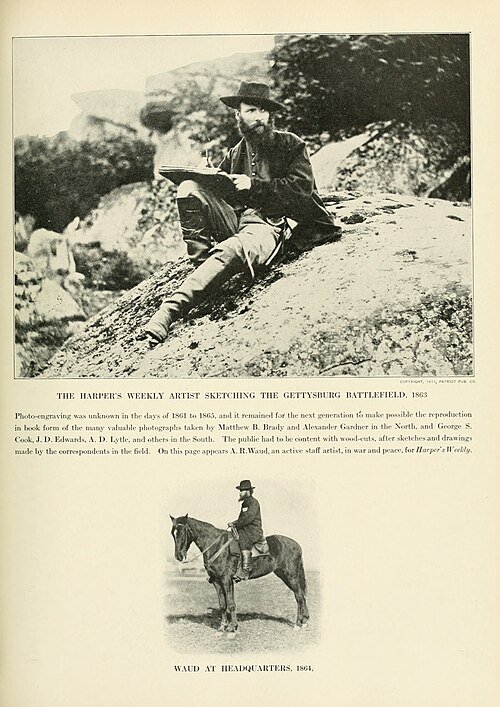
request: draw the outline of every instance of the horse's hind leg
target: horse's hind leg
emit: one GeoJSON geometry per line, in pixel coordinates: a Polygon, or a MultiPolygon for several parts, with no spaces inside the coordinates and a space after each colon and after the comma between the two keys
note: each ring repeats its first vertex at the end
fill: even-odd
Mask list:
{"type": "Polygon", "coordinates": [[[294,593],[297,604],[297,609],[296,628],[301,628],[307,624],[309,617],[309,612],[306,601],[305,590],[306,588],[304,571],[301,564],[298,571],[291,572],[281,568],[277,568],[273,571],[294,593]]]}

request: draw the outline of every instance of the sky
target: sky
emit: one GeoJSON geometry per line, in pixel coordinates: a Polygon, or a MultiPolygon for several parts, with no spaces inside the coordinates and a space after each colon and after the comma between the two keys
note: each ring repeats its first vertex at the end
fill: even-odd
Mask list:
{"type": "Polygon", "coordinates": [[[69,97],[75,93],[105,89],[144,91],[146,78],[191,63],[230,55],[241,52],[269,51],[273,45],[273,35],[224,35],[156,36],[138,36],[116,37],[43,37],[14,39],[13,52],[14,135],[52,135],[69,128],[71,120],[81,111],[69,97]]]}

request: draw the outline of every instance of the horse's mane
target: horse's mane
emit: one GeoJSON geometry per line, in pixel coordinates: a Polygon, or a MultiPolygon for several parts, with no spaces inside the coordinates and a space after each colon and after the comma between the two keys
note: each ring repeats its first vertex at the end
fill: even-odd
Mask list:
{"type": "Polygon", "coordinates": [[[187,515],[180,518],[176,519],[178,521],[185,517],[186,519],[187,524],[189,525],[190,521],[203,526],[206,528],[212,529],[219,532],[223,532],[223,530],[206,521],[200,520],[187,515]]]}

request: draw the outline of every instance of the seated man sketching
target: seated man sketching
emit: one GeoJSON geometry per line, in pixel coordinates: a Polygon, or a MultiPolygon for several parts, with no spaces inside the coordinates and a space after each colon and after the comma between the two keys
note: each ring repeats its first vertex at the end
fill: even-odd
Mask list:
{"type": "Polygon", "coordinates": [[[310,234],[311,246],[338,237],[340,230],[325,207],[317,191],[312,168],[304,141],[293,133],[275,130],[273,126],[272,113],[284,107],[269,97],[269,87],[264,83],[242,82],[237,94],[219,99],[229,107],[235,109],[241,141],[229,151],[219,167],[234,184],[235,198],[229,203],[204,186],[192,180],[181,182],[176,195],[181,227],[189,257],[197,269],[168,297],[142,330],[152,346],[166,340],[171,324],[236,273],[246,271],[253,279],[256,270],[270,264],[282,245],[288,217],[297,222],[293,238],[300,236],[303,242],[310,234]]]}

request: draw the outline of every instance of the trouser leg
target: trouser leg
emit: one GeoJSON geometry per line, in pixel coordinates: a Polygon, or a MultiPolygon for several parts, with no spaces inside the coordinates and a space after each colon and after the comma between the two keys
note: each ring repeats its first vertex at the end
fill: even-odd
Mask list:
{"type": "Polygon", "coordinates": [[[242,257],[245,261],[248,271],[253,279],[257,271],[266,267],[270,258],[279,244],[282,231],[280,226],[275,226],[269,223],[261,216],[259,212],[253,209],[247,209],[240,217],[237,236],[242,257]]]}
{"type": "Polygon", "coordinates": [[[186,180],[180,184],[177,193],[177,205],[182,234],[187,247],[188,256],[194,264],[198,265],[207,259],[214,244],[225,240],[236,232],[238,225],[238,219],[231,206],[208,190],[204,189],[197,183],[191,180],[186,180]]]}
{"type": "Polygon", "coordinates": [[[175,292],[165,299],[157,313],[149,321],[142,331],[155,342],[161,342],[166,339],[171,324],[197,304],[208,294],[220,286],[237,272],[246,271],[253,277],[255,269],[263,266],[279,240],[280,229],[272,226],[263,220],[257,212],[249,209],[241,216],[238,233],[215,245],[209,255],[175,292]]]}
{"type": "Polygon", "coordinates": [[[167,337],[170,326],[175,320],[187,313],[190,309],[201,301],[209,294],[213,292],[236,273],[244,270],[244,265],[239,255],[232,245],[232,238],[218,245],[211,256],[206,260],[190,275],[186,279],[178,289],[165,299],[159,309],[144,327],[144,332],[149,335],[156,341],[161,342],[167,337]]]}

